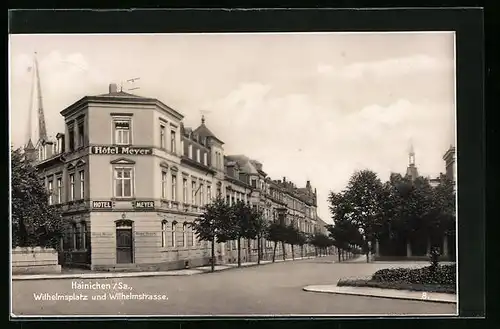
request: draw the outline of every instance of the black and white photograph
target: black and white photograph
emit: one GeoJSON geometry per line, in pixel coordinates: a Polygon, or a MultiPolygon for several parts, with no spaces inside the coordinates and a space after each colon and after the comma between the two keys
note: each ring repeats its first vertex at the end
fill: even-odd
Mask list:
{"type": "Polygon", "coordinates": [[[392,32],[87,34],[11,34],[9,38],[10,218],[11,317],[17,318],[149,316],[162,317],[207,316],[456,316],[458,312],[457,230],[456,95],[455,33],[450,31],[392,32]]]}

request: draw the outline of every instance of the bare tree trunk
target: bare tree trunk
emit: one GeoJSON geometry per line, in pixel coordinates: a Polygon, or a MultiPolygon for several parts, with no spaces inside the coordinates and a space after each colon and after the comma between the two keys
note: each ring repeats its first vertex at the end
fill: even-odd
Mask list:
{"type": "Polygon", "coordinates": [[[211,242],[211,271],[214,272],[215,270],[215,237],[211,242]]]}
{"type": "Polygon", "coordinates": [[[237,246],[238,250],[237,254],[238,262],[238,267],[241,267],[241,239],[242,238],[238,237],[237,242],[237,246]]]}
{"type": "Polygon", "coordinates": [[[338,261],[341,262],[341,250],[339,249],[337,249],[338,257],[338,261]]]}
{"type": "Polygon", "coordinates": [[[273,257],[272,260],[273,264],[275,261],[276,252],[277,246],[277,241],[274,241],[273,257]]]}
{"type": "Polygon", "coordinates": [[[304,245],[301,245],[301,258],[304,258],[304,245]]]}
{"type": "Polygon", "coordinates": [[[295,260],[295,258],[294,255],[295,257],[294,252],[294,244],[291,244],[292,258],[292,260],[295,260]]]}
{"type": "Polygon", "coordinates": [[[283,254],[282,254],[284,262],[286,259],[286,254],[285,247],[285,243],[286,242],[282,241],[282,250],[283,254]]]}

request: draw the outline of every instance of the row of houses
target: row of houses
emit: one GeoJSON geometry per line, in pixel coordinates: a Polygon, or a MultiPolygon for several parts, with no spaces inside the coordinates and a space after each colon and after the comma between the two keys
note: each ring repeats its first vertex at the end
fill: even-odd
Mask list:
{"type": "MultiPolygon", "coordinates": [[[[137,96],[119,90],[115,84],[111,84],[107,94],[83,97],[62,111],[66,130],[56,135],[54,139],[42,140],[36,145],[29,142],[25,149],[26,156],[37,165],[41,180],[50,192],[49,202],[62,210],[67,229],[61,248],[61,264],[68,266],[88,267],[94,270],[153,266],[164,269],[171,269],[208,264],[211,252],[207,243],[197,239],[189,224],[202,213],[205,205],[220,194],[230,205],[241,200],[262,210],[266,219],[275,221],[279,215],[288,223],[292,222],[303,232],[310,233],[325,229],[317,214],[317,193],[308,180],[302,188],[284,178],[278,180],[269,178],[261,163],[245,155],[225,155],[223,142],[208,128],[204,118],[197,128],[184,127],[183,115],[157,99],[137,96]]],[[[236,262],[236,242],[219,243],[216,248],[217,262],[222,263],[236,262]]],[[[243,262],[257,258],[257,241],[244,241],[243,246],[243,262]]],[[[272,253],[272,243],[263,239],[260,243],[264,250],[264,258],[272,253]]],[[[279,245],[278,254],[283,252],[279,245]]]]}

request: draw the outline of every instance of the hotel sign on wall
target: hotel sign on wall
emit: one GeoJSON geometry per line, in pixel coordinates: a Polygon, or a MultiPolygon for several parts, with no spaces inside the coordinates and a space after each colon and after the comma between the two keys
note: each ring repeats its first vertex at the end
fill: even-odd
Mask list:
{"type": "Polygon", "coordinates": [[[137,209],[153,209],[155,206],[154,201],[135,201],[134,206],[137,209]]]}
{"type": "Polygon", "coordinates": [[[97,145],[99,146],[90,146],[90,154],[103,155],[113,154],[114,155],[152,155],[153,151],[152,147],[144,147],[122,146],[103,146],[97,145]]]}
{"type": "Polygon", "coordinates": [[[93,201],[92,203],[92,207],[95,209],[111,209],[113,208],[113,204],[112,201],[93,201]]]}

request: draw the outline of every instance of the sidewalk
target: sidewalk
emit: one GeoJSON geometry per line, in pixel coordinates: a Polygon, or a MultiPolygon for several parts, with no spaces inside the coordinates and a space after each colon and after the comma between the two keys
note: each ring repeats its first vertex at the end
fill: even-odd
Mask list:
{"type": "Polygon", "coordinates": [[[310,286],[303,287],[303,291],[313,292],[361,296],[410,300],[417,300],[427,302],[452,303],[457,303],[457,296],[454,294],[427,292],[403,290],[360,287],[349,287],[345,286],[339,287],[335,285],[314,285],[310,286]]]}
{"type": "MultiPolygon", "coordinates": [[[[20,275],[12,275],[12,280],[37,280],[60,279],[102,279],[115,278],[138,277],[172,276],[186,276],[207,273],[211,273],[211,265],[189,269],[173,270],[169,271],[143,272],[92,272],[90,271],[78,273],[44,274],[20,275]]],[[[238,268],[236,263],[215,265],[215,272],[238,268]]],[[[260,261],[260,265],[255,262],[249,262],[241,263],[241,268],[245,267],[256,266],[271,264],[271,260],[260,261]]],[[[307,257],[295,257],[295,260],[312,259],[317,257],[314,256],[307,257]]],[[[283,262],[284,260],[276,258],[275,263],[283,262]]],[[[287,258],[285,261],[293,261],[293,258],[287,258]]],[[[321,258],[325,256],[317,256],[321,258]]]]}

